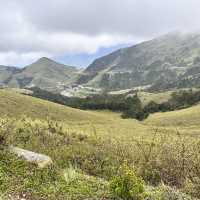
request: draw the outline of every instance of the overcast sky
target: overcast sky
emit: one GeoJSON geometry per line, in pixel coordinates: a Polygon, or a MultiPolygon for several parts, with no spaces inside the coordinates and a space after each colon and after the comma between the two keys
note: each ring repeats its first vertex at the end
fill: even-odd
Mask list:
{"type": "Polygon", "coordinates": [[[200,0],[5,0],[0,0],[0,64],[22,66],[32,62],[41,57],[46,56],[68,64],[85,66],[97,57],[110,52],[120,47],[128,46],[157,36],[166,33],[177,30],[182,31],[195,31],[200,30],[200,0]]]}

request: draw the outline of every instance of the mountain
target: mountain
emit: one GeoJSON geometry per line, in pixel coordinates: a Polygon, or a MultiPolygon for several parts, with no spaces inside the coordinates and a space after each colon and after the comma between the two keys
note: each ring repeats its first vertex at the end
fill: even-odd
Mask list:
{"type": "Polygon", "coordinates": [[[42,89],[60,93],[72,96],[78,94],[78,95],[87,93],[87,95],[96,92],[98,93],[102,89],[111,90],[109,91],[137,88],[147,88],[154,91],[163,90],[167,90],[176,88],[195,87],[200,87],[200,34],[178,33],[172,33],[126,48],[120,49],[108,55],[97,59],[83,71],[80,71],[74,67],[61,64],[47,58],[42,58],[30,65],[21,69],[13,67],[0,66],[0,85],[23,88],[32,87],[38,87],[42,89]]]}
{"type": "Polygon", "coordinates": [[[0,65],[0,86],[2,86],[8,84],[8,83],[12,78],[13,75],[19,72],[20,72],[20,70],[14,67],[4,66],[0,65]]]}
{"type": "Polygon", "coordinates": [[[196,81],[200,87],[200,34],[195,34],[171,33],[155,39],[123,49],[120,49],[110,54],[95,60],[79,77],[77,81],[78,84],[84,84],[89,86],[100,87],[110,90],[117,90],[131,88],[140,86],[156,88],[156,87],[160,89],[165,88],[187,86],[195,85],[196,81]]]}
{"type": "Polygon", "coordinates": [[[63,65],[56,62],[47,58],[43,57],[34,63],[21,69],[10,67],[0,66],[0,75],[1,85],[5,85],[11,87],[17,87],[21,88],[28,87],[39,87],[43,89],[54,91],[58,91],[61,90],[67,85],[71,82],[72,82],[78,71],[75,67],[63,65]]]}

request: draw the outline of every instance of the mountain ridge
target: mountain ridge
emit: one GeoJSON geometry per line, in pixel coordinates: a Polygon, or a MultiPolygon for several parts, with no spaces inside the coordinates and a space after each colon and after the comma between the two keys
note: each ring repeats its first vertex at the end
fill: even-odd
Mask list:
{"type": "Polygon", "coordinates": [[[10,87],[17,87],[21,88],[37,86],[43,89],[54,91],[58,90],[58,91],[63,89],[61,88],[70,83],[75,76],[78,71],[78,69],[72,66],[65,65],[54,61],[51,59],[44,57],[42,57],[35,62],[22,68],[13,67],[5,66],[0,66],[0,73],[1,85],[4,85],[10,87]],[[7,77],[7,79],[6,80],[2,77],[7,77]]]}
{"type": "Polygon", "coordinates": [[[176,81],[181,78],[182,74],[186,75],[187,70],[198,65],[197,61],[200,55],[200,34],[193,34],[179,33],[172,33],[144,42],[132,46],[127,48],[120,49],[110,54],[97,59],[83,71],[83,75],[79,77],[77,83],[82,84],[116,90],[121,89],[126,89],[134,87],[153,85],[160,81],[166,82],[166,84],[176,81]]]}
{"type": "Polygon", "coordinates": [[[86,87],[92,90],[92,88],[99,89],[105,89],[109,91],[137,88],[149,88],[156,91],[159,90],[166,90],[175,88],[190,87],[200,87],[200,33],[187,33],[173,32],[148,41],[143,42],[135,45],[117,50],[109,54],[95,60],[84,70],[71,66],[61,64],[46,57],[42,57],[35,62],[21,69],[14,67],[0,66],[0,85],[4,85],[10,87],[18,87],[22,88],[27,87],[37,87],[59,93],[62,92],[68,93],[68,90],[74,90],[74,86],[86,87]]]}

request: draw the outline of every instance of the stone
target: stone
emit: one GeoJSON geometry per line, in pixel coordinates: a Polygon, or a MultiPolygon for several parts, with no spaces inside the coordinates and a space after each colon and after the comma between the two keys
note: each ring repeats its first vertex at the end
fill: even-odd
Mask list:
{"type": "Polygon", "coordinates": [[[27,161],[31,163],[33,163],[37,164],[39,168],[43,168],[47,166],[52,164],[53,163],[51,158],[49,156],[42,154],[37,153],[23,149],[16,147],[11,147],[13,146],[9,147],[10,152],[11,152],[17,155],[17,156],[22,158],[27,161]]]}

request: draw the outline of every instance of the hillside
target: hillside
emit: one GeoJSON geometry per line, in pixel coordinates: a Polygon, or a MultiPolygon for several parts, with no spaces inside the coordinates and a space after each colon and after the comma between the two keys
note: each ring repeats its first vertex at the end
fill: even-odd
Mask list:
{"type": "MultiPolygon", "coordinates": [[[[162,131],[163,127],[167,128],[167,133],[172,133],[176,132],[176,126],[181,131],[185,132],[186,127],[188,129],[186,134],[190,134],[189,130],[191,127],[191,134],[194,130],[198,132],[198,125],[200,122],[199,116],[200,112],[200,105],[193,106],[189,108],[176,111],[160,113],[151,114],[145,121],[141,122],[134,119],[123,119],[119,116],[122,114],[108,111],[85,111],[64,106],[58,104],[43,100],[18,93],[13,90],[6,89],[0,89],[0,117],[8,116],[10,118],[20,118],[27,117],[32,119],[47,120],[54,120],[64,124],[70,129],[83,132],[86,134],[93,134],[94,131],[101,135],[111,135],[117,138],[120,137],[128,138],[130,136],[138,137],[149,136],[154,132],[154,128],[158,128],[162,131]]],[[[170,95],[170,93],[159,93],[155,95],[148,93],[139,93],[144,100],[144,104],[150,100],[165,101],[170,95]]]]}
{"type": "Polygon", "coordinates": [[[103,57],[97,59],[84,71],[83,75],[79,77],[78,84],[85,84],[97,87],[102,87],[108,89],[115,90],[131,88],[140,86],[144,86],[148,87],[153,86],[153,89],[159,89],[168,88],[198,86],[198,76],[200,64],[200,34],[191,34],[171,33],[164,36],[127,48],[121,49],[103,57]]]}
{"type": "MultiPolygon", "coordinates": [[[[3,89],[0,92],[0,136],[4,138],[7,145],[11,145],[31,151],[50,156],[53,161],[53,165],[43,169],[37,168],[35,164],[28,163],[24,160],[15,156],[6,150],[0,150],[1,164],[0,170],[3,183],[0,187],[0,192],[13,198],[17,196],[30,198],[34,200],[39,199],[52,200],[56,198],[61,200],[66,199],[72,200],[95,199],[97,200],[103,198],[110,200],[114,199],[113,194],[110,189],[110,183],[118,174],[118,170],[128,161],[127,169],[131,170],[133,165],[135,166],[134,172],[138,177],[142,177],[144,181],[144,189],[152,200],[155,200],[161,197],[169,199],[174,196],[178,199],[191,199],[187,194],[196,197],[200,197],[198,192],[197,183],[190,183],[187,178],[195,177],[200,161],[196,158],[199,153],[199,122],[200,107],[199,105],[183,110],[164,113],[151,114],[150,118],[142,122],[132,119],[122,119],[119,113],[115,113],[107,111],[82,111],[24,95],[15,90],[3,89]],[[181,167],[183,160],[185,169],[183,174],[181,167]],[[183,158],[183,147],[185,153],[183,158]],[[176,134],[178,129],[179,135],[176,134]],[[179,188],[181,192],[177,192],[179,188]]],[[[2,149],[2,139],[0,145],[2,149]]],[[[122,179],[124,177],[119,174],[122,179]]]]}
{"type": "Polygon", "coordinates": [[[200,69],[200,34],[172,33],[126,48],[118,50],[110,54],[97,59],[84,70],[78,70],[77,68],[61,64],[47,58],[42,58],[32,64],[21,69],[13,67],[0,66],[0,85],[3,85],[11,87],[18,87],[22,88],[35,86],[46,90],[63,94],[67,96],[86,96],[92,94],[101,92],[105,90],[113,92],[128,89],[149,89],[149,91],[170,90],[177,88],[194,88],[200,86],[200,79],[199,75],[200,69]]]}
{"type": "MultiPolygon", "coordinates": [[[[157,113],[153,114],[146,120],[144,121],[148,124],[149,124],[162,127],[171,128],[169,127],[184,128],[182,129],[186,128],[189,129],[189,128],[198,130],[200,122],[199,116],[200,112],[200,105],[196,105],[189,108],[176,111],[174,111],[163,113],[157,113]]],[[[189,130],[188,134],[190,132],[189,130]]],[[[191,131],[192,133],[192,130],[191,131]]]]}
{"type": "Polygon", "coordinates": [[[39,60],[32,64],[21,69],[17,68],[0,66],[0,72],[1,84],[6,86],[13,87],[21,87],[19,88],[31,87],[36,86],[41,88],[44,89],[52,91],[56,91],[58,92],[63,90],[66,85],[72,82],[78,71],[75,67],[67,66],[56,62],[47,58],[40,58],[39,60]]]}
{"type": "Polygon", "coordinates": [[[4,66],[0,65],[0,86],[2,86],[7,85],[10,80],[11,80],[13,75],[19,72],[20,72],[20,70],[14,67],[4,66]]]}
{"type": "Polygon", "coordinates": [[[18,87],[22,88],[35,86],[46,90],[63,94],[67,96],[86,96],[91,94],[98,93],[105,90],[113,92],[128,89],[149,89],[149,91],[170,90],[177,88],[194,88],[200,86],[200,79],[199,75],[200,69],[200,34],[172,33],[126,48],[118,50],[110,54],[97,59],[84,70],[78,70],[77,68],[61,64],[47,58],[42,58],[32,64],[21,69],[13,67],[0,66],[0,85],[12,87],[18,87]]]}
{"type": "Polygon", "coordinates": [[[54,103],[36,98],[21,94],[13,90],[7,89],[0,89],[0,117],[9,116],[7,117],[18,118],[26,116],[32,119],[48,120],[55,120],[70,126],[70,129],[80,130],[84,132],[93,134],[94,130],[101,134],[107,135],[112,134],[116,136],[120,136],[126,134],[128,135],[133,133],[131,129],[136,128],[141,134],[146,134],[146,128],[135,120],[123,120],[120,118],[120,114],[116,113],[107,112],[101,112],[85,111],[64,106],[54,103]],[[115,123],[117,119],[118,123],[115,123]],[[114,134],[116,130],[117,134],[114,134]]]}
{"type": "Polygon", "coordinates": [[[26,115],[28,117],[35,119],[48,119],[48,118],[53,120],[60,121],[76,122],[87,121],[98,119],[95,114],[90,113],[92,112],[83,111],[64,106],[46,101],[31,97],[24,95],[14,91],[14,90],[5,89],[1,89],[0,92],[0,117],[2,117],[6,115],[10,117],[22,117],[26,115]]]}

